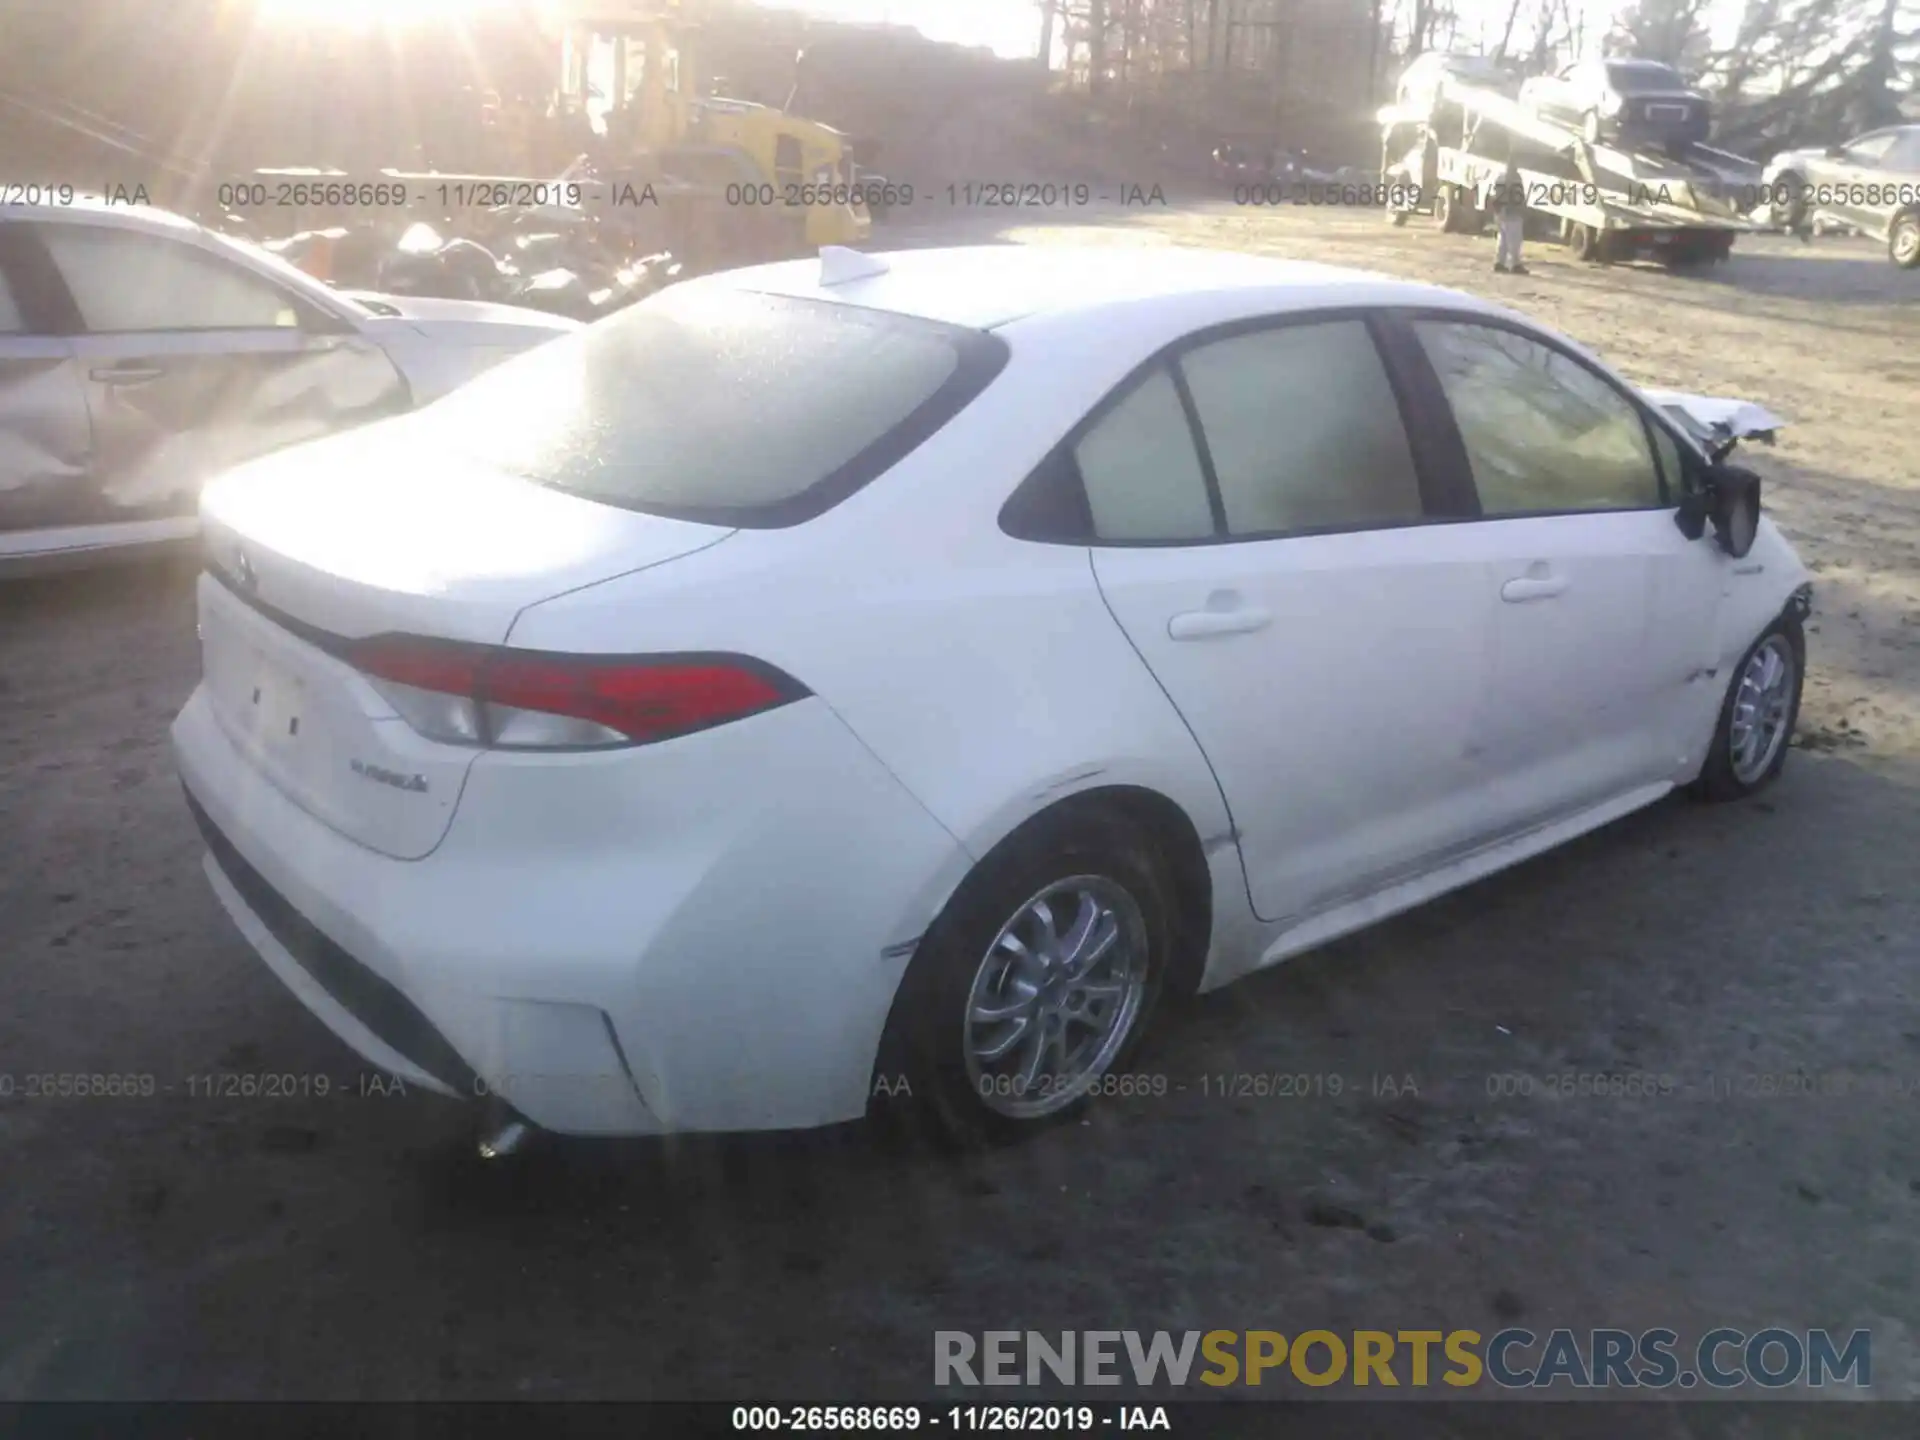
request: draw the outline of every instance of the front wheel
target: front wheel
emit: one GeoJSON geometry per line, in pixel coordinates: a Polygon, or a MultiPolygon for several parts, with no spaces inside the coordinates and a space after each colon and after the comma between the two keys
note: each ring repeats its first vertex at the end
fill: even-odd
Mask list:
{"type": "Polygon", "coordinates": [[[1803,627],[1797,619],[1781,618],[1762,634],[1741,660],[1724,701],[1710,749],[1695,788],[1699,796],[1716,802],[1744,798],[1771,783],[1782,770],[1798,714],[1804,681],[1805,645],[1803,627]]]}
{"type": "Polygon", "coordinates": [[[1888,241],[1889,257],[1893,264],[1902,269],[1912,269],[1920,266],[1920,212],[1909,212],[1896,217],[1890,230],[1888,241]]]}
{"type": "Polygon", "coordinates": [[[1075,1111],[1129,1060],[1162,991],[1175,932],[1173,890],[1153,837],[1121,813],[1088,807],[1043,819],[1003,843],[966,879],[918,947],[895,1000],[874,1089],[908,1101],[893,1108],[933,1122],[937,1137],[964,1146],[1001,1142],[1032,1132],[1075,1111]]]}
{"type": "Polygon", "coordinates": [[[1774,207],[1774,217],[1782,228],[1788,232],[1803,237],[1809,226],[1809,213],[1806,194],[1807,183],[1804,177],[1795,172],[1787,172],[1777,177],[1773,187],[1776,192],[1784,192],[1785,200],[1774,207]]]}
{"type": "Polygon", "coordinates": [[[1604,127],[1602,118],[1597,110],[1588,110],[1583,117],[1581,127],[1582,136],[1589,145],[1596,146],[1600,144],[1604,133],[1604,127]]]}

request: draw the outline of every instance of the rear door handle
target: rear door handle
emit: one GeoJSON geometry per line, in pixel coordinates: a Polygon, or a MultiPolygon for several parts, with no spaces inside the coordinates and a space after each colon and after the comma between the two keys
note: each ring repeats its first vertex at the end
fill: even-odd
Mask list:
{"type": "Polygon", "coordinates": [[[1242,607],[1231,609],[1208,609],[1180,614],[1170,618],[1167,634],[1174,640],[1191,640],[1250,633],[1264,629],[1272,623],[1271,611],[1256,607],[1242,607]]]}
{"type": "Polygon", "coordinates": [[[92,381],[110,384],[136,384],[158,379],[164,373],[161,367],[148,365],[124,365],[94,368],[89,371],[92,381]]]}
{"type": "Polygon", "coordinates": [[[1521,603],[1557,597],[1567,589],[1567,579],[1557,576],[1523,577],[1509,580],[1502,586],[1501,595],[1503,600],[1509,603],[1521,603]]]}

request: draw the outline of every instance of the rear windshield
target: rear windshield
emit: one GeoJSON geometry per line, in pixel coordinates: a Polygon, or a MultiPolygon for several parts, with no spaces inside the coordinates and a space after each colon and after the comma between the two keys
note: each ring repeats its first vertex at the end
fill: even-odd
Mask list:
{"type": "Polygon", "coordinates": [[[1676,70],[1657,62],[1618,62],[1607,65],[1609,82],[1619,94],[1630,94],[1649,91],[1682,90],[1686,88],[1686,81],[1676,70]]]}
{"type": "Polygon", "coordinates": [[[678,519],[756,528],[795,524],[822,513],[897,462],[955,416],[1003,367],[1006,346],[988,333],[854,306],[695,285],[674,288],[578,333],[551,342],[480,377],[416,416],[435,443],[547,486],[611,505],[678,519]]]}

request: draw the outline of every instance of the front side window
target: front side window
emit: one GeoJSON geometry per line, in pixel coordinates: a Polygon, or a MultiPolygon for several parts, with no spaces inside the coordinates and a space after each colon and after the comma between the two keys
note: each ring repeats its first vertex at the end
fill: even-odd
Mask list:
{"type": "Polygon", "coordinates": [[[1661,425],[1653,424],[1648,427],[1654,438],[1654,446],[1662,473],[1667,483],[1670,495],[1679,496],[1692,488],[1690,472],[1684,461],[1680,444],[1671,431],[1661,425]]]}
{"type": "Polygon", "coordinates": [[[1073,447],[1096,540],[1115,542],[1200,540],[1213,537],[1215,529],[1205,478],[1175,383],[1165,366],[1158,366],[1098,420],[1073,447]]]}
{"type": "Polygon", "coordinates": [[[1473,322],[1417,321],[1414,328],[1437,373],[1461,433],[1484,514],[1490,517],[1658,507],[1663,503],[1660,482],[1645,423],[1630,399],[1598,375],[1559,351],[1512,330],[1473,322]]]}
{"type": "Polygon", "coordinates": [[[1228,533],[1245,536],[1411,523],[1424,517],[1418,481],[1396,399],[1366,323],[1355,319],[1279,326],[1205,344],[1183,355],[1181,362],[1219,485],[1228,533]]]}
{"type": "Polygon", "coordinates": [[[72,224],[54,224],[41,228],[42,240],[71,293],[86,329],[95,333],[297,328],[300,316],[291,298],[261,278],[183,242],[128,230],[72,224]]]}

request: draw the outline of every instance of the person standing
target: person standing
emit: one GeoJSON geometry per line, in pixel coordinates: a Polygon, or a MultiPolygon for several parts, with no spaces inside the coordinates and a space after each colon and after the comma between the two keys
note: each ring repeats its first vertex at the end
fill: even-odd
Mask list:
{"type": "Polygon", "coordinates": [[[1525,183],[1510,153],[1505,168],[1493,189],[1493,208],[1497,233],[1497,248],[1494,268],[1497,273],[1528,274],[1521,257],[1526,208],[1525,199],[1525,183]]]}

